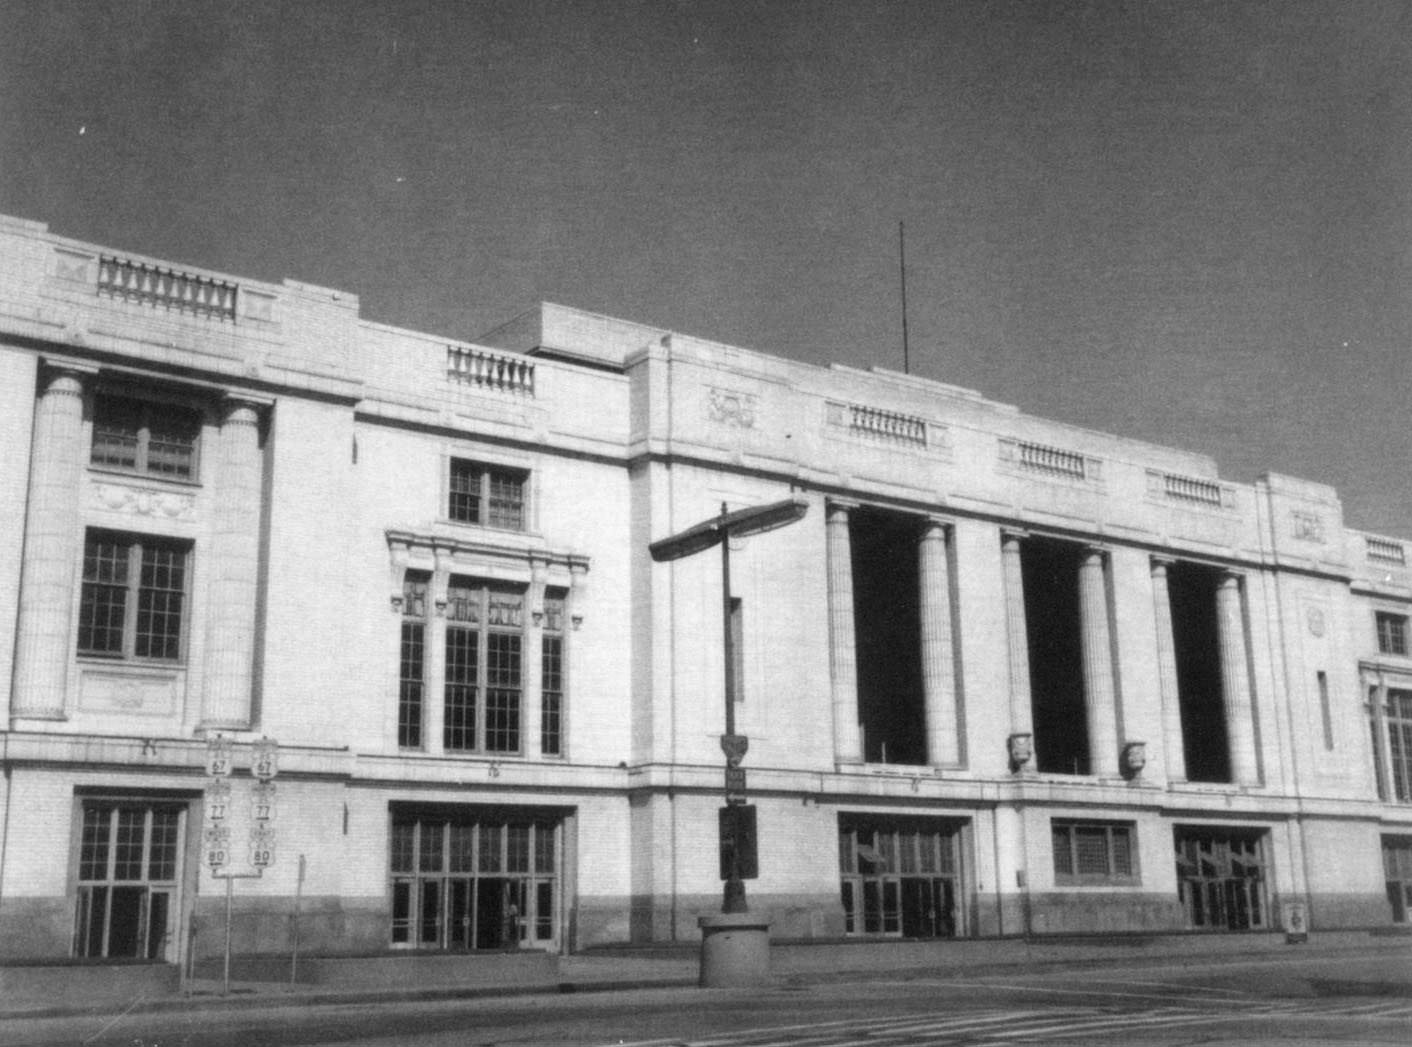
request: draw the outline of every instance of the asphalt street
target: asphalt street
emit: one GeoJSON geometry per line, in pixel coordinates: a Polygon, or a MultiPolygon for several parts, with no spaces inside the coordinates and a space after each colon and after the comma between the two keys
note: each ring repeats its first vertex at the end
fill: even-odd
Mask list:
{"type": "Polygon", "coordinates": [[[482,999],[231,1008],[217,1005],[177,1013],[0,1021],[0,1045],[104,1047],[293,1047],[316,1044],[367,1047],[491,1047],[571,1045],[577,1047],[908,1047],[1015,1044],[1177,1045],[1340,1044],[1405,1046],[1412,1041],[1412,951],[1382,948],[1321,955],[1293,953],[1263,957],[1215,958],[1185,957],[1170,964],[1089,964],[970,977],[902,973],[794,976],[749,990],[656,989],[482,999]]]}

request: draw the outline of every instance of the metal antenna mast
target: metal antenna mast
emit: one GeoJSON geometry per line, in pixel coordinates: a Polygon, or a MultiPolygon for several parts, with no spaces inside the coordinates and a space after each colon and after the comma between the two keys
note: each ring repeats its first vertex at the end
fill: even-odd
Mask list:
{"type": "Polygon", "coordinates": [[[902,334],[904,361],[904,374],[910,374],[906,277],[905,254],[905,227],[903,222],[899,220],[899,251],[902,319],[902,334]]]}

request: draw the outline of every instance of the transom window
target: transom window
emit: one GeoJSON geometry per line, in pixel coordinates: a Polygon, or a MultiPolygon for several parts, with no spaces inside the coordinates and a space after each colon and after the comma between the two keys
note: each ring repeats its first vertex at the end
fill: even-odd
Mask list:
{"type": "Polygon", "coordinates": [[[1134,827],[1129,823],[1062,821],[1057,820],[1052,823],[1052,842],[1056,882],[1069,884],[1135,882],[1134,841],[1134,827]]]}
{"type": "Polygon", "coordinates": [[[521,749],[522,667],[525,592],[463,579],[453,579],[447,592],[443,746],[447,751],[516,753],[521,749]]]}
{"type": "Polygon", "coordinates": [[[88,656],[176,662],[181,659],[189,545],[167,539],[92,530],[86,536],[78,636],[78,652],[88,656]]]}
{"type": "Polygon", "coordinates": [[[100,394],[94,401],[93,434],[90,465],[178,480],[193,480],[196,476],[197,447],[201,424],[199,412],[169,403],[128,399],[100,394]]]}
{"type": "Polygon", "coordinates": [[[1408,644],[1407,640],[1408,624],[1407,616],[1386,612],[1376,612],[1376,623],[1379,653],[1403,656],[1408,655],[1408,644]]]}
{"type": "Polygon", "coordinates": [[[448,516],[453,521],[509,530],[521,531],[525,529],[525,492],[527,475],[524,471],[489,466],[463,459],[451,459],[448,516]]]}

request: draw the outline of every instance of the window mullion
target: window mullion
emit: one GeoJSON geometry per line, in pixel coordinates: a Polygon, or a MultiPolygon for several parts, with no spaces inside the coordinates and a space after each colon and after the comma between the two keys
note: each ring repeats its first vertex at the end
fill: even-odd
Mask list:
{"type": "Polygon", "coordinates": [[[142,545],[134,540],[126,546],[127,567],[126,592],[125,596],[122,651],[125,658],[134,658],[136,653],[137,618],[139,613],[142,566],[142,545]]]}
{"type": "MultiPolygon", "coordinates": [[[[489,658],[490,591],[488,586],[482,586],[478,593],[481,609],[476,629],[475,641],[478,653],[476,672],[476,709],[474,745],[476,752],[487,752],[487,723],[489,716],[489,658]]],[[[482,503],[488,506],[488,501],[482,503]]]]}

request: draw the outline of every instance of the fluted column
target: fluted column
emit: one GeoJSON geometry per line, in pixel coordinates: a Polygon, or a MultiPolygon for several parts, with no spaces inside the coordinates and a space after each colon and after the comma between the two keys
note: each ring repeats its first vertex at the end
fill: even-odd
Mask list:
{"type": "Polygon", "coordinates": [[[1017,772],[1033,769],[1033,734],[1028,643],[1021,558],[1021,535],[1011,532],[1002,533],[1002,563],[1008,647],[1011,766],[1017,772]]]}
{"type": "Polygon", "coordinates": [[[1089,773],[1096,776],[1114,776],[1118,774],[1117,715],[1104,555],[1100,549],[1085,549],[1079,568],[1080,615],[1085,704],[1089,752],[1089,773]]]}
{"type": "Polygon", "coordinates": [[[1226,573],[1221,578],[1216,593],[1221,677],[1232,781],[1237,784],[1258,784],[1259,776],[1255,747],[1253,708],[1249,677],[1240,580],[1234,573],[1226,573]]]}
{"type": "Polygon", "coordinates": [[[845,762],[861,762],[863,758],[861,732],[859,724],[853,589],[848,505],[830,503],[827,514],[826,534],[830,652],[835,759],[845,762]]]}
{"type": "Polygon", "coordinates": [[[921,654],[927,740],[927,760],[933,765],[956,766],[960,760],[949,575],[945,524],[929,520],[924,523],[919,549],[921,654]]]}
{"type": "Polygon", "coordinates": [[[1170,781],[1185,781],[1186,775],[1182,722],[1168,579],[1169,560],[1152,559],[1151,568],[1158,665],[1158,676],[1163,732],[1163,750],[1166,777],[1170,781]]]}
{"type": "Polygon", "coordinates": [[[211,583],[209,589],[201,727],[205,730],[250,728],[255,641],[261,495],[261,471],[257,408],[251,403],[233,399],[227,403],[218,437],[212,534],[207,553],[211,583]]]}
{"type": "Polygon", "coordinates": [[[50,372],[35,412],[20,587],[11,717],[62,719],[65,715],[66,673],[71,660],[74,578],[81,556],[80,531],[77,525],[80,485],[85,459],[82,443],[82,377],[70,369],[50,372]]]}

